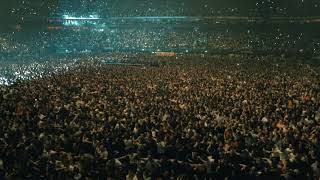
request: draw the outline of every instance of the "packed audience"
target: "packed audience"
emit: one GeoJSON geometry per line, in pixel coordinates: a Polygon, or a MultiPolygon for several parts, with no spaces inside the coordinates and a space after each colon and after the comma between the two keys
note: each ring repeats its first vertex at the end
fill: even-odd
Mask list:
{"type": "MultiPolygon", "coordinates": [[[[56,57],[52,56],[52,57],[33,59],[8,60],[0,60],[0,85],[10,85],[18,81],[30,80],[31,79],[40,78],[43,76],[49,75],[53,73],[65,72],[66,71],[71,70],[78,67],[78,66],[82,66],[84,58],[86,58],[87,63],[93,61],[93,57],[80,57],[75,56],[71,57],[56,57]]],[[[103,57],[95,57],[98,59],[103,57]]]]}
{"type": "Polygon", "coordinates": [[[172,58],[150,58],[141,66],[108,65],[101,63],[84,63],[71,71],[64,71],[28,81],[17,82],[13,85],[0,87],[0,178],[13,179],[162,179],[236,179],[242,178],[276,179],[320,179],[320,142],[320,69],[319,64],[312,65],[293,59],[270,57],[219,56],[215,57],[186,56],[172,58]],[[159,66],[148,66],[153,61],[161,62],[159,66]]]}
{"type": "Polygon", "coordinates": [[[285,54],[306,54],[314,56],[318,56],[320,51],[320,40],[315,30],[319,28],[315,23],[303,28],[298,25],[286,24],[280,25],[276,24],[262,25],[252,27],[249,23],[236,24],[212,24],[189,22],[173,22],[168,25],[161,21],[149,24],[147,23],[138,25],[128,22],[122,22],[122,25],[114,25],[114,23],[98,23],[92,27],[63,27],[60,25],[55,25],[49,26],[47,30],[35,31],[25,31],[0,34],[0,60],[12,59],[41,58],[48,55],[65,54],[94,54],[104,52],[145,52],[168,51],[188,53],[209,52],[257,52],[285,54]]]}

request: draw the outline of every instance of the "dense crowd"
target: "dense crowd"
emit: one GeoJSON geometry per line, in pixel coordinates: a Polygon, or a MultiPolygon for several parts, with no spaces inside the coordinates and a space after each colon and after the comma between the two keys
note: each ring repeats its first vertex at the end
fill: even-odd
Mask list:
{"type": "Polygon", "coordinates": [[[85,63],[73,70],[59,73],[28,81],[19,82],[13,85],[0,87],[0,178],[13,179],[92,179],[170,179],[236,179],[243,178],[320,179],[320,139],[320,69],[318,65],[310,65],[293,60],[282,59],[274,57],[243,57],[235,56],[208,58],[192,57],[162,58],[156,60],[167,62],[160,66],[125,66],[85,63]]]}
{"type": "MultiPolygon", "coordinates": [[[[84,57],[53,57],[33,59],[6,60],[0,60],[0,85],[10,85],[18,81],[23,81],[38,78],[55,73],[64,72],[79,67],[77,66],[82,66],[83,60],[84,57]]],[[[93,57],[86,57],[86,62],[88,63],[93,61],[93,57]]],[[[103,57],[95,57],[99,59],[103,57]]]]}
{"type": "Polygon", "coordinates": [[[274,53],[298,53],[315,55],[319,55],[320,45],[320,40],[315,32],[318,28],[316,24],[312,24],[302,30],[300,25],[285,24],[280,26],[276,24],[261,25],[253,27],[248,23],[238,24],[202,24],[183,22],[186,24],[181,24],[181,22],[174,22],[170,25],[164,25],[162,21],[156,23],[135,25],[137,24],[124,24],[121,26],[99,23],[90,28],[86,27],[60,27],[60,29],[53,29],[57,26],[49,26],[49,30],[35,31],[30,32],[26,31],[0,34],[0,59],[15,59],[37,58],[54,54],[82,54],[106,52],[144,52],[167,51],[190,53],[201,52],[255,52],[274,53]]]}
{"type": "Polygon", "coordinates": [[[16,60],[17,59],[5,60],[0,60],[0,85],[10,85],[16,83],[14,82],[29,80],[41,77],[68,71],[75,69],[84,64],[93,64],[97,62],[105,64],[140,65],[144,64],[153,65],[159,65],[160,62],[156,60],[152,61],[148,61],[150,55],[139,53],[105,53],[103,54],[88,55],[84,55],[58,56],[50,56],[35,58],[28,58],[16,60]]]}

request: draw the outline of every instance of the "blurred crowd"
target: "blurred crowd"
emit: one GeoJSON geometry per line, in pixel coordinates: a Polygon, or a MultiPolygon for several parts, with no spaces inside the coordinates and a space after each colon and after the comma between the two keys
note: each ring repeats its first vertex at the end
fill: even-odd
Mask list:
{"type": "Polygon", "coordinates": [[[0,61],[0,85],[11,85],[17,82],[34,79],[41,78],[44,76],[49,76],[53,74],[57,74],[63,72],[71,71],[75,69],[84,64],[91,64],[100,63],[107,64],[130,65],[141,65],[146,64],[154,66],[158,66],[161,62],[158,60],[150,60],[150,56],[151,57],[155,56],[153,54],[131,53],[106,53],[102,54],[97,54],[93,55],[89,54],[72,55],[68,56],[63,55],[59,56],[49,56],[34,58],[31,57],[23,59],[17,59],[4,60],[0,61]]]}
{"type": "Polygon", "coordinates": [[[261,57],[223,56],[213,57],[185,56],[176,58],[146,58],[146,64],[139,66],[108,65],[101,63],[83,63],[71,71],[64,71],[40,78],[0,87],[0,178],[13,179],[154,179],[236,179],[242,178],[276,179],[320,179],[320,139],[320,67],[291,59],[279,58],[271,56],[261,57]],[[160,66],[148,66],[151,61],[160,61],[160,66]]]}
{"type": "Polygon", "coordinates": [[[284,25],[280,27],[273,25],[264,25],[252,27],[248,24],[244,24],[242,28],[239,24],[219,24],[209,25],[201,24],[197,25],[189,24],[173,24],[165,27],[159,22],[152,25],[142,24],[138,26],[134,24],[123,25],[119,27],[115,25],[96,25],[93,27],[76,27],[50,26],[51,29],[42,31],[28,32],[23,31],[19,32],[5,33],[0,34],[0,59],[14,59],[37,58],[54,54],[84,54],[106,52],[150,52],[163,51],[188,53],[201,52],[249,52],[253,53],[257,52],[285,54],[298,54],[319,55],[320,45],[320,40],[315,33],[316,26],[311,25],[304,31],[299,29],[295,31],[291,30],[301,27],[293,25],[284,25]]]}
{"type": "MultiPolygon", "coordinates": [[[[50,57],[44,58],[32,59],[6,60],[0,60],[0,85],[11,85],[15,83],[15,82],[29,80],[43,77],[44,76],[48,76],[55,73],[64,72],[77,68],[78,66],[82,66],[83,62],[83,57],[79,57],[73,56],[75,57],[50,57]]],[[[86,59],[87,63],[92,63],[93,58],[87,57],[86,59]]]]}

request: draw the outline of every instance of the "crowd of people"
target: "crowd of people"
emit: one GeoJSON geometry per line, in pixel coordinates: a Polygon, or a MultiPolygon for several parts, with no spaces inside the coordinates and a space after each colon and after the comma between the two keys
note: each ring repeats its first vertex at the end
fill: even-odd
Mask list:
{"type": "Polygon", "coordinates": [[[69,71],[83,65],[83,63],[93,63],[97,62],[105,64],[132,65],[140,65],[144,64],[153,65],[159,65],[160,61],[148,61],[149,57],[154,55],[139,53],[102,53],[104,54],[87,55],[89,54],[81,55],[73,55],[67,56],[63,55],[57,56],[50,56],[35,58],[30,57],[30,58],[21,59],[17,60],[13,59],[9,60],[0,60],[0,85],[11,85],[19,81],[23,81],[38,78],[52,74],[69,71]]]}
{"type": "MultiPolygon", "coordinates": [[[[0,34],[0,59],[15,59],[37,58],[54,54],[82,54],[106,52],[147,52],[164,51],[189,53],[202,52],[223,52],[227,51],[238,52],[262,52],[267,53],[271,52],[319,55],[320,45],[320,40],[314,29],[318,29],[317,25],[310,25],[301,30],[299,25],[285,24],[279,26],[275,24],[269,24],[252,27],[250,23],[236,24],[229,23],[224,24],[220,23],[216,24],[210,22],[210,24],[190,22],[172,22],[168,25],[162,21],[137,25],[139,21],[132,24],[124,22],[120,25],[98,23],[90,28],[81,26],[77,27],[49,26],[47,30],[27,32],[23,30],[19,32],[5,33],[0,34]]],[[[78,23],[76,19],[73,23],[78,23]]]]}
{"type": "MultiPolygon", "coordinates": [[[[85,57],[79,57],[75,56],[71,57],[67,57],[63,56],[57,57],[52,56],[52,57],[33,59],[6,60],[0,60],[0,85],[9,85],[13,84],[18,81],[23,81],[38,78],[55,73],[64,72],[78,67],[82,65],[83,59],[85,57]]],[[[86,57],[86,63],[91,62],[94,58],[86,57]]],[[[103,57],[95,57],[98,59],[103,57]]]]}
{"type": "Polygon", "coordinates": [[[94,61],[83,63],[71,71],[65,71],[27,81],[18,82],[10,86],[0,86],[0,178],[11,179],[146,179],[264,179],[320,179],[320,173],[320,123],[320,64],[312,65],[291,59],[273,57],[225,56],[211,57],[185,56],[171,58],[151,57],[141,66],[108,65],[94,61]],[[164,62],[157,66],[148,66],[151,61],[164,62]]]}

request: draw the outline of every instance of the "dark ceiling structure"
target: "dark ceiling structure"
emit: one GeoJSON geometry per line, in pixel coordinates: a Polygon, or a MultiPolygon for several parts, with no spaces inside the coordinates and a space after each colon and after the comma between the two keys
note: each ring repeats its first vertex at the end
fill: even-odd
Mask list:
{"type": "Polygon", "coordinates": [[[50,16],[61,11],[60,5],[68,1],[69,3],[68,11],[76,12],[82,9],[96,10],[108,16],[112,16],[151,15],[184,15],[193,16],[216,15],[229,15],[254,16],[320,16],[320,4],[319,0],[238,0],[160,0],[84,0],[52,0],[48,1],[44,0],[18,0],[14,1],[10,0],[2,0],[0,3],[0,11],[1,19],[7,16],[16,15],[50,16]],[[85,7],[81,7],[82,1],[83,3],[91,6],[89,8],[85,7]]]}

